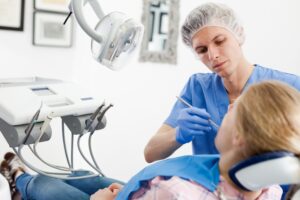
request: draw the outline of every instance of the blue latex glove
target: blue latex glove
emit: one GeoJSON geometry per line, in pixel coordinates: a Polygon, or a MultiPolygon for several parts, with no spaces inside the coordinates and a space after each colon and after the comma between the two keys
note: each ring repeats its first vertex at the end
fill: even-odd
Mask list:
{"type": "Polygon", "coordinates": [[[210,117],[209,113],[207,113],[205,109],[202,109],[194,107],[188,107],[190,108],[185,108],[181,110],[177,119],[176,136],[176,141],[181,144],[184,144],[189,142],[193,140],[194,136],[205,134],[205,132],[208,132],[212,130],[211,124],[208,120],[210,117]]]}

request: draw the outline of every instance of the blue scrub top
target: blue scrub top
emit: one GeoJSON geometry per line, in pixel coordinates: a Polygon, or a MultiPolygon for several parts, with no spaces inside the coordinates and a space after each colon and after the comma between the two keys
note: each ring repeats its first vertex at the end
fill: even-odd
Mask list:
{"type": "MultiPolygon", "coordinates": [[[[213,121],[220,125],[227,111],[229,103],[229,98],[223,83],[221,77],[214,73],[198,73],[191,76],[182,91],[180,96],[193,106],[200,108],[204,108],[210,114],[213,121]]],[[[256,65],[254,65],[254,69],[245,86],[244,89],[250,85],[256,83],[266,80],[275,80],[282,81],[294,87],[298,90],[300,90],[300,77],[295,75],[286,73],[256,65]]],[[[215,146],[214,141],[216,134],[213,130],[212,132],[195,137],[192,142],[193,152],[195,154],[219,154],[215,146]]],[[[178,100],[173,107],[171,112],[169,116],[164,123],[170,126],[175,128],[177,125],[177,117],[181,109],[185,108],[187,107],[178,100]]]]}

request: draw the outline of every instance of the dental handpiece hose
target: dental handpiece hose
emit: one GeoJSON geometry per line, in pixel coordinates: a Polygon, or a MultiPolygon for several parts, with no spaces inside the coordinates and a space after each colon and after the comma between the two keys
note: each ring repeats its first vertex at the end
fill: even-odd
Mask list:
{"type": "MultiPolygon", "coordinates": [[[[177,99],[185,105],[191,108],[192,108],[192,105],[191,105],[186,101],[180,97],[178,96],[176,96],[177,99]]],[[[215,122],[210,119],[207,120],[216,128],[219,129],[219,127],[215,122]]]]}

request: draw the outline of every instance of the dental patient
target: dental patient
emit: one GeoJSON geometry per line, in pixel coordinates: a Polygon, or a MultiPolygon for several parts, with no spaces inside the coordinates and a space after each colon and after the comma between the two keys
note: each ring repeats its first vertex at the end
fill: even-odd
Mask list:
{"type": "Polygon", "coordinates": [[[272,200],[281,199],[281,188],[278,186],[271,186],[255,192],[247,192],[240,189],[233,183],[229,177],[228,172],[233,165],[252,156],[274,151],[288,151],[300,156],[300,93],[289,86],[278,82],[264,82],[250,87],[237,101],[235,104],[230,105],[228,113],[225,117],[219,130],[215,142],[221,156],[209,156],[201,155],[187,156],[160,161],[144,169],[131,179],[122,189],[113,185],[107,189],[99,191],[92,196],[91,200],[107,200],[116,199],[120,200],[129,199],[186,199],[190,200],[201,199],[205,200],[224,199],[236,199],[244,200],[265,199],[272,200]]]}
{"type": "MultiPolygon", "coordinates": [[[[104,189],[99,190],[93,194],[85,191],[88,197],[82,198],[71,195],[79,192],[82,187],[86,188],[90,187],[95,188],[95,178],[73,181],[73,183],[69,183],[69,189],[65,190],[54,183],[64,181],[38,175],[29,182],[26,188],[22,188],[20,183],[22,179],[24,169],[20,165],[17,170],[18,176],[16,179],[17,188],[21,193],[23,199],[29,199],[50,200],[58,196],[54,193],[60,193],[60,200],[77,199],[106,200],[124,200],[128,199],[139,200],[154,200],[158,199],[165,200],[177,199],[192,200],[198,199],[203,200],[216,200],[220,199],[235,200],[277,200],[281,199],[282,190],[279,186],[275,185],[253,192],[246,191],[238,187],[230,178],[228,173],[231,168],[238,163],[250,157],[264,153],[276,151],[287,151],[293,153],[298,156],[300,155],[300,93],[289,86],[279,82],[271,81],[257,84],[250,86],[239,98],[234,104],[230,105],[229,110],[224,118],[215,140],[216,146],[221,155],[202,155],[184,156],[160,161],[145,168],[137,174],[124,186],[115,183],[104,189]],[[52,184],[48,183],[47,187],[39,183],[38,179],[49,179],[52,184]],[[41,191],[37,197],[29,193],[34,193],[33,189],[41,191]],[[51,190],[47,189],[50,185],[51,190]],[[74,188],[73,192],[70,188],[74,188]]],[[[11,161],[8,165],[12,166],[11,161]]]]}

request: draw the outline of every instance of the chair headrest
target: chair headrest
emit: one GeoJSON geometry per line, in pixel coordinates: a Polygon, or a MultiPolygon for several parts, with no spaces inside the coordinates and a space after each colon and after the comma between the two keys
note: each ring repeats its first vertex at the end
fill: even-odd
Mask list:
{"type": "Polygon", "coordinates": [[[248,191],[256,191],[274,184],[295,184],[300,183],[300,159],[292,153],[284,151],[278,151],[276,152],[271,152],[251,157],[248,159],[238,163],[232,167],[229,171],[229,176],[234,183],[235,184],[242,189],[248,191]]]}

